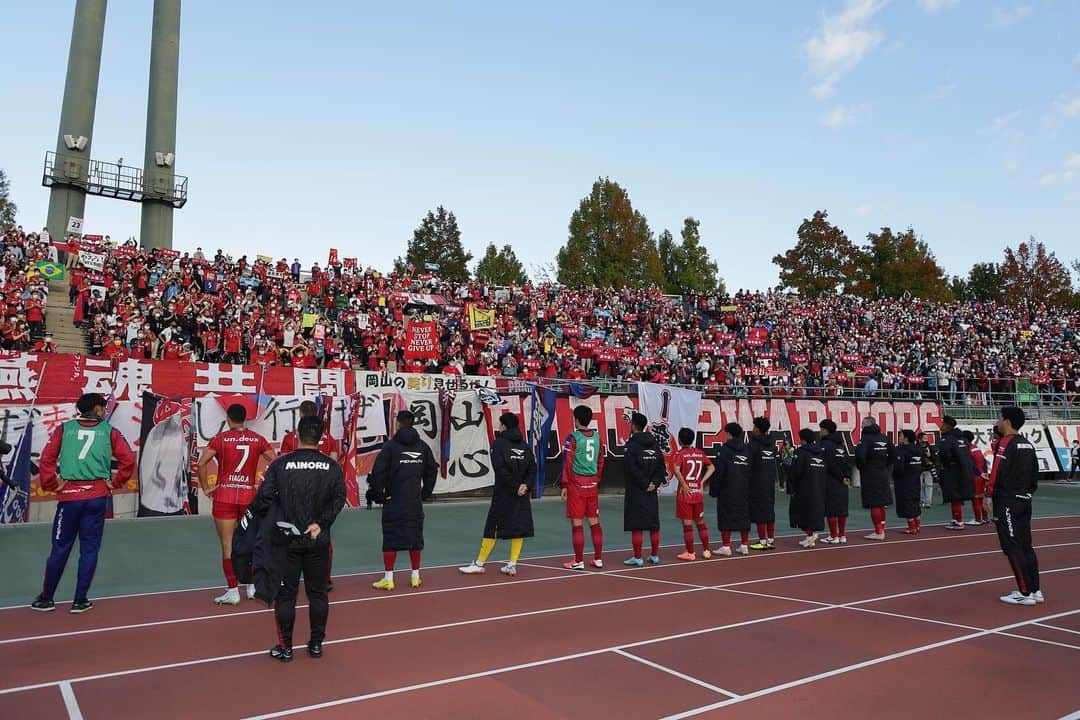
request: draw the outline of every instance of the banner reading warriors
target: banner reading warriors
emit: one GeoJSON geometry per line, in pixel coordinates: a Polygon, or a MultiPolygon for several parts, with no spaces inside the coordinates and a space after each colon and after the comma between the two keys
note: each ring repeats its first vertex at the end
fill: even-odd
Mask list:
{"type": "Polygon", "coordinates": [[[432,322],[410,322],[407,327],[406,342],[404,353],[405,358],[409,360],[418,360],[435,359],[439,357],[440,349],[436,324],[432,322]]]}

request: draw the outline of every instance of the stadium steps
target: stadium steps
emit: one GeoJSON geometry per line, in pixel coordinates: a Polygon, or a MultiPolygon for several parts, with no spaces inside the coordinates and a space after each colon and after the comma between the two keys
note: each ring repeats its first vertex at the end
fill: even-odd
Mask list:
{"type": "Polygon", "coordinates": [[[82,330],[73,326],[74,308],[68,305],[68,298],[70,286],[69,281],[66,279],[50,281],[49,293],[47,303],[46,330],[52,334],[58,352],[84,355],[86,351],[85,337],[82,330]]]}

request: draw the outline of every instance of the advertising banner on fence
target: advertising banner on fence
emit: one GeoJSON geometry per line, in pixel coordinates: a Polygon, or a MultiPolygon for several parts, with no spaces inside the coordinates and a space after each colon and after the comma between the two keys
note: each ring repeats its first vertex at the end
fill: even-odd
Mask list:
{"type": "Polygon", "coordinates": [[[1063,472],[1072,472],[1072,451],[1073,443],[1080,440],[1080,425],[1053,425],[1047,427],[1049,440],[1053,447],[1060,467],[1063,472]]]}

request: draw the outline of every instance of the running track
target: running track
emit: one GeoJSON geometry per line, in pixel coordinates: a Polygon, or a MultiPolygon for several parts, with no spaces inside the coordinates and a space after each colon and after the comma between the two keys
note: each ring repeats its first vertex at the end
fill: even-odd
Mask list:
{"type": "MultiPolygon", "coordinates": [[[[24,608],[0,608],[0,718],[119,720],[125,718],[506,718],[701,718],[752,717],[909,718],[914,714],[1062,718],[1080,707],[1080,516],[1034,521],[1047,603],[1034,607],[1006,607],[995,598],[1014,587],[1008,567],[988,527],[953,533],[930,526],[915,540],[893,532],[885,544],[854,539],[844,547],[798,550],[794,538],[782,538],[775,553],[625,570],[613,553],[604,572],[572,573],[558,567],[563,557],[524,560],[517,579],[503,578],[492,563],[486,576],[466,577],[447,567],[426,570],[423,589],[380,594],[368,587],[374,575],[336,578],[324,659],[312,661],[301,648],[290,666],[265,656],[275,637],[270,613],[253,601],[236,608],[215,608],[208,590],[106,598],[86,615],[34,613],[24,608]]],[[[306,610],[300,609],[295,641],[307,640],[306,610]]]]}

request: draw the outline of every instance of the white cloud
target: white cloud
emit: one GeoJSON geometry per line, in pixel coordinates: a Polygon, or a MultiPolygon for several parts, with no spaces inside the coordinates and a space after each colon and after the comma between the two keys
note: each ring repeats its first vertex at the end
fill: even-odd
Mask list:
{"type": "Polygon", "coordinates": [[[1078,96],[1062,104],[1062,111],[1066,117],[1080,117],[1080,96],[1078,96]]]}
{"type": "Polygon", "coordinates": [[[1075,171],[1080,170],[1080,153],[1073,153],[1067,159],[1065,163],[1065,167],[1067,171],[1075,171]]]}
{"type": "Polygon", "coordinates": [[[927,97],[929,100],[936,101],[942,100],[953,95],[957,89],[958,85],[955,83],[948,83],[939,86],[932,91],[927,97]]]}
{"type": "Polygon", "coordinates": [[[993,129],[998,131],[1004,129],[1020,116],[1021,112],[1018,110],[1002,115],[996,116],[993,120],[993,129]]]}
{"type": "Polygon", "coordinates": [[[848,109],[843,106],[836,106],[834,109],[822,116],[821,123],[827,127],[834,128],[838,128],[851,123],[853,119],[853,115],[848,109]]]}
{"type": "Polygon", "coordinates": [[[1060,182],[1067,182],[1072,180],[1080,171],[1080,153],[1072,153],[1065,159],[1061,172],[1047,173],[1040,178],[1040,184],[1044,186],[1050,186],[1060,182]]]}
{"type": "Polygon", "coordinates": [[[917,4],[926,12],[930,14],[937,14],[957,4],[959,0],[917,0],[917,4]]]}
{"type": "Polygon", "coordinates": [[[868,217],[872,213],[873,209],[871,205],[865,203],[858,206],[854,209],[855,214],[861,217],[868,217]]]}
{"type": "Polygon", "coordinates": [[[1030,5],[1017,5],[1010,8],[1006,8],[996,7],[993,11],[992,16],[994,23],[1000,26],[1011,26],[1021,21],[1025,18],[1030,15],[1033,9],[1030,5]]]}
{"type": "Polygon", "coordinates": [[[811,90],[817,98],[830,97],[835,91],[835,86],[843,76],[855,68],[872,49],[881,43],[882,37],[881,32],[867,28],[868,22],[885,6],[885,0],[847,0],[844,10],[838,14],[824,17],[820,31],[803,44],[804,50],[809,60],[811,69],[819,81],[811,90]]]}
{"type": "Polygon", "coordinates": [[[1044,186],[1050,186],[1056,184],[1060,179],[1058,175],[1054,173],[1049,173],[1042,176],[1040,180],[1040,184],[1044,186]]]}

